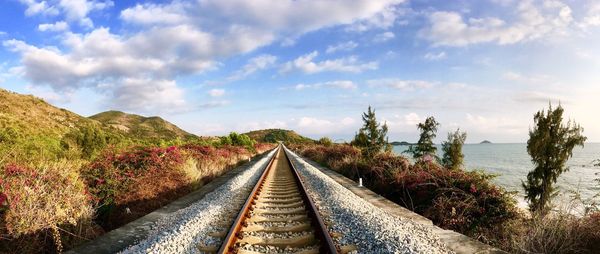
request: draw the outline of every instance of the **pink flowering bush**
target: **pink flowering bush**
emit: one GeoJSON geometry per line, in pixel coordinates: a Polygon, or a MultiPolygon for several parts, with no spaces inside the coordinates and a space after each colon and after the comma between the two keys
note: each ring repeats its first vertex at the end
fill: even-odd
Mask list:
{"type": "MultiPolygon", "coordinates": [[[[106,229],[112,229],[165,205],[171,201],[188,193],[222,174],[242,161],[248,161],[254,154],[244,147],[226,145],[219,148],[203,145],[187,144],[182,146],[158,147],[139,147],[119,154],[111,150],[107,151],[83,169],[83,175],[97,212],[97,222],[106,229]]],[[[268,146],[260,145],[263,149],[268,146]]]]}
{"type": "Polygon", "coordinates": [[[0,236],[0,253],[13,252],[17,249],[22,253],[39,252],[40,248],[61,249],[63,245],[69,245],[75,232],[82,237],[89,237],[87,233],[93,231],[91,221],[93,214],[90,197],[86,192],[86,187],[79,174],[80,163],[64,161],[47,162],[30,165],[21,165],[12,163],[0,166],[0,236]],[[61,234],[61,232],[68,232],[71,234],[61,234]]]}

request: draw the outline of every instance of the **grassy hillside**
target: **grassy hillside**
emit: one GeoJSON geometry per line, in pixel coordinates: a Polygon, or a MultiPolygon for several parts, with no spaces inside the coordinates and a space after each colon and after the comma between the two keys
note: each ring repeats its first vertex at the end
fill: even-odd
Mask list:
{"type": "Polygon", "coordinates": [[[196,138],[196,136],[185,131],[173,124],[159,117],[148,117],[116,111],[107,111],[91,116],[90,119],[96,120],[104,124],[113,128],[124,132],[135,138],[171,139],[181,138],[180,139],[196,138]]]}
{"type": "MultiPolygon", "coordinates": [[[[0,162],[7,160],[18,160],[55,159],[61,157],[73,157],[73,153],[77,153],[75,147],[79,140],[81,130],[85,129],[92,134],[102,132],[102,124],[97,121],[83,117],[67,110],[55,107],[36,97],[29,95],[23,95],[0,89],[0,162]]],[[[119,134],[110,133],[115,137],[119,134]]]]}
{"type": "Polygon", "coordinates": [[[114,111],[109,111],[87,118],[64,109],[58,108],[39,98],[29,95],[24,95],[0,89],[0,163],[8,161],[29,161],[50,160],[63,158],[74,159],[92,159],[106,147],[110,145],[117,148],[135,145],[148,145],[170,143],[196,138],[197,137],[158,117],[145,117],[114,111]]]}
{"type": "Polygon", "coordinates": [[[280,141],[287,143],[297,144],[300,143],[311,143],[315,141],[311,139],[303,136],[302,136],[291,130],[275,129],[266,129],[262,130],[251,131],[244,134],[248,135],[251,138],[259,142],[274,143],[280,141]]]}
{"type": "Polygon", "coordinates": [[[8,91],[0,88],[0,126],[2,129],[11,128],[15,128],[19,135],[25,136],[38,135],[45,135],[59,138],[73,128],[77,128],[83,124],[95,124],[100,125],[100,123],[78,115],[67,110],[55,107],[40,99],[31,95],[23,95],[8,91]]]}

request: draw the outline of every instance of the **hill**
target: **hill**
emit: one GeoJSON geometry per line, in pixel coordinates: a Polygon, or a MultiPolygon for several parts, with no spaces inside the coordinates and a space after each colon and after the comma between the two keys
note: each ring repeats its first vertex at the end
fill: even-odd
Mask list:
{"type": "Polygon", "coordinates": [[[107,111],[89,117],[89,118],[100,122],[112,128],[122,131],[135,138],[166,139],[174,139],[179,138],[181,139],[196,138],[196,136],[185,131],[173,124],[157,116],[148,117],[116,111],[107,111]]]}
{"type": "Polygon", "coordinates": [[[251,138],[259,142],[274,143],[280,141],[287,143],[306,143],[315,142],[312,139],[302,136],[291,130],[275,129],[266,129],[264,130],[259,130],[251,131],[243,134],[247,135],[251,138]]]}
{"type": "Polygon", "coordinates": [[[405,146],[412,145],[414,144],[404,141],[398,142],[400,141],[395,141],[390,143],[390,144],[394,146],[405,146]]]}
{"type": "Polygon", "coordinates": [[[191,138],[195,136],[158,117],[144,117],[113,111],[106,112],[87,118],[62,108],[58,108],[37,97],[15,93],[0,88],[0,162],[12,160],[17,161],[25,161],[44,160],[62,158],[79,159],[77,158],[89,159],[100,153],[106,146],[127,147],[132,145],[159,144],[163,141],[172,141],[176,138],[191,138]]]}
{"type": "Polygon", "coordinates": [[[480,142],[480,144],[491,144],[492,142],[487,140],[483,140],[485,141],[480,142]]]}
{"type": "Polygon", "coordinates": [[[24,95],[0,89],[0,161],[12,159],[48,159],[67,156],[69,148],[75,148],[81,130],[102,130],[103,126],[100,122],[84,117],[64,109],[55,107],[41,99],[30,95],[24,95]]]}
{"type": "Polygon", "coordinates": [[[60,137],[70,130],[78,127],[83,124],[91,124],[100,125],[99,122],[83,117],[67,110],[55,107],[41,99],[30,95],[23,95],[5,90],[0,88],[0,126],[3,130],[12,129],[22,136],[31,136],[44,135],[52,137],[60,137]]]}

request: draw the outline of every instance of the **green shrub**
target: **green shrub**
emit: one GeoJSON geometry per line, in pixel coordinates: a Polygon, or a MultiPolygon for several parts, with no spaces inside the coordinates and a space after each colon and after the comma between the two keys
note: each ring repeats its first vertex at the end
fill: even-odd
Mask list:
{"type": "Polygon", "coordinates": [[[326,146],[330,146],[334,143],[333,142],[330,138],[326,137],[324,137],[320,138],[317,142],[318,144],[326,146]]]}
{"type": "Polygon", "coordinates": [[[224,136],[220,138],[220,143],[221,145],[242,146],[254,151],[254,145],[257,143],[248,136],[244,134],[239,134],[235,132],[231,132],[228,136],[224,136]]]}

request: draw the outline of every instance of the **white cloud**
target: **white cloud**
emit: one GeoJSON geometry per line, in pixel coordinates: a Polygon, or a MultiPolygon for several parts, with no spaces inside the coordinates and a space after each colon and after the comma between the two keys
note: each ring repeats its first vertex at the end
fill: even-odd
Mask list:
{"type": "Polygon", "coordinates": [[[208,91],[208,94],[212,97],[220,97],[224,95],[225,94],[225,90],[223,89],[212,89],[208,91]]]}
{"type": "Polygon", "coordinates": [[[153,3],[143,4],[138,4],[134,7],[123,10],[120,15],[121,19],[134,23],[144,25],[151,25],[162,24],[173,25],[191,22],[185,12],[185,8],[190,7],[189,4],[181,2],[175,2],[165,5],[151,4],[153,3]]]}
{"type": "MultiPolygon", "coordinates": [[[[387,29],[393,26],[399,16],[403,14],[404,10],[396,5],[394,5],[386,8],[382,11],[375,15],[371,16],[371,17],[354,23],[346,28],[346,31],[353,32],[362,32],[367,31],[373,29],[387,29]]],[[[406,1],[397,1],[397,3],[402,3],[406,1]]]]}
{"type": "Polygon", "coordinates": [[[27,6],[25,13],[26,16],[31,16],[40,14],[42,15],[53,16],[63,14],[67,21],[72,22],[78,22],[81,26],[90,28],[93,27],[93,21],[87,16],[91,12],[104,10],[113,6],[113,2],[109,0],[105,1],[95,0],[64,0],[48,1],[26,0],[18,0],[23,4],[27,6]]]}
{"type": "Polygon", "coordinates": [[[243,66],[243,67],[228,78],[229,81],[239,80],[252,74],[260,70],[263,70],[271,67],[277,62],[277,57],[272,55],[264,54],[250,59],[247,64],[243,66]]]}
{"type": "Polygon", "coordinates": [[[358,46],[358,43],[356,43],[353,41],[347,41],[349,42],[341,43],[340,43],[336,45],[331,45],[327,47],[326,52],[327,53],[333,53],[339,51],[350,51],[354,49],[358,46]]]}
{"type": "Polygon", "coordinates": [[[318,89],[324,87],[328,88],[347,89],[356,89],[357,85],[353,82],[348,80],[336,80],[338,81],[333,81],[325,82],[310,84],[298,84],[294,86],[295,91],[296,90],[303,90],[312,88],[314,89],[318,89]]]}
{"type": "Polygon", "coordinates": [[[203,136],[216,135],[226,135],[231,129],[225,127],[223,124],[219,123],[209,123],[202,121],[193,121],[190,127],[185,128],[187,131],[188,129],[193,133],[203,136]]]}
{"type": "Polygon", "coordinates": [[[387,118],[383,117],[381,122],[386,123],[388,127],[391,132],[404,132],[411,131],[411,132],[415,130],[417,124],[423,122],[426,118],[419,116],[416,112],[411,112],[402,116],[397,114],[387,118]]]}
{"type": "Polygon", "coordinates": [[[422,89],[427,89],[431,88],[437,84],[428,81],[418,80],[404,80],[392,78],[386,78],[384,79],[378,79],[368,80],[367,83],[369,86],[376,87],[380,86],[387,87],[407,91],[412,91],[422,89]]]}
{"type": "Polygon", "coordinates": [[[445,52],[443,51],[442,51],[438,53],[429,52],[424,55],[424,57],[426,60],[430,60],[433,61],[445,59],[447,56],[445,52]]]}
{"type": "Polygon", "coordinates": [[[110,33],[109,29],[101,28],[84,35],[67,34],[63,43],[70,51],[66,53],[54,48],[40,48],[15,40],[4,41],[3,45],[11,50],[21,54],[22,74],[35,85],[50,85],[55,91],[68,92],[81,87],[91,87],[102,93],[109,94],[106,98],[112,106],[120,105],[125,109],[134,111],[136,106],[142,111],[154,109],[168,109],[179,110],[185,107],[182,90],[176,86],[174,79],[176,75],[204,71],[214,66],[214,62],[206,56],[210,48],[200,42],[210,39],[208,35],[190,31],[185,27],[176,27],[153,30],[130,38],[124,38],[110,33]],[[148,100],[143,103],[138,103],[143,100],[148,100]],[[180,49],[187,49],[185,53],[180,49]]]}
{"type": "Polygon", "coordinates": [[[109,105],[125,110],[148,112],[169,112],[186,110],[183,90],[179,88],[173,80],[142,79],[134,78],[125,78],[117,86],[107,90],[106,96],[111,97],[108,101],[109,105]]]}
{"type": "Polygon", "coordinates": [[[503,78],[507,80],[513,81],[526,84],[544,84],[548,85],[554,82],[552,77],[547,75],[541,75],[537,74],[533,75],[524,75],[520,73],[509,71],[505,73],[504,72],[503,78]]]}
{"type": "Polygon", "coordinates": [[[317,50],[310,53],[299,57],[292,61],[286,62],[282,67],[280,71],[281,73],[289,72],[293,70],[299,70],[305,73],[311,74],[328,71],[344,72],[359,73],[368,70],[374,70],[378,68],[378,64],[376,61],[368,62],[360,62],[357,57],[353,56],[330,60],[326,60],[318,62],[313,61],[318,55],[317,50]]]}
{"type": "Polygon", "coordinates": [[[52,90],[47,87],[44,87],[28,85],[25,88],[28,92],[38,97],[40,97],[49,102],[53,104],[60,103],[66,103],[70,102],[73,98],[74,94],[69,92],[65,93],[58,93],[52,90]]]}
{"type": "Polygon", "coordinates": [[[81,25],[85,27],[94,27],[93,23],[91,19],[87,17],[90,12],[103,10],[113,6],[115,4],[111,1],[79,0],[61,0],[58,4],[64,13],[65,17],[70,21],[77,21],[81,25]]]}
{"type": "Polygon", "coordinates": [[[586,30],[591,27],[593,27],[600,26],[600,3],[596,2],[591,4],[589,5],[591,6],[587,6],[587,12],[579,24],[579,25],[582,29],[586,30]]]}
{"type": "Polygon", "coordinates": [[[404,0],[388,0],[376,1],[362,0],[349,2],[342,0],[334,0],[325,2],[284,0],[280,1],[257,1],[235,0],[228,1],[214,0],[207,0],[184,4],[179,1],[174,1],[167,4],[143,4],[127,9],[122,12],[121,18],[128,22],[142,25],[149,24],[171,24],[175,21],[179,22],[183,20],[194,24],[199,27],[210,28],[220,31],[230,31],[237,27],[250,27],[255,31],[262,34],[284,34],[283,38],[291,38],[304,33],[335,25],[349,25],[364,22],[384,26],[389,24],[388,18],[380,18],[389,15],[390,9],[394,9],[394,5],[404,2],[404,0]]]}
{"type": "Polygon", "coordinates": [[[470,130],[474,131],[478,133],[493,134],[507,134],[512,135],[523,134],[527,129],[528,122],[518,122],[515,118],[496,116],[486,117],[479,115],[468,114],[466,116],[466,121],[465,130],[469,131],[470,130]]]}
{"type": "Polygon", "coordinates": [[[51,16],[58,15],[59,11],[54,6],[50,6],[46,1],[28,0],[20,0],[18,1],[27,6],[25,13],[26,16],[31,16],[38,15],[38,14],[51,16]]]}
{"type": "Polygon", "coordinates": [[[349,117],[345,117],[341,119],[332,120],[324,119],[313,117],[303,116],[293,122],[292,127],[300,133],[312,135],[325,135],[329,134],[338,133],[343,130],[348,131],[355,128],[357,123],[354,119],[349,117]]]}
{"type": "MultiPolygon", "coordinates": [[[[122,98],[131,97],[133,101],[141,101],[133,98],[138,92],[130,87],[141,89],[144,80],[156,80],[146,84],[145,89],[151,90],[153,95],[168,94],[170,100],[155,100],[143,94],[139,97],[146,102],[137,104],[140,109],[176,107],[183,108],[195,108],[183,100],[183,90],[174,82],[178,77],[200,73],[216,68],[218,61],[235,55],[244,54],[286,38],[297,38],[302,34],[327,27],[352,25],[358,22],[374,19],[402,0],[387,0],[377,1],[361,0],[349,2],[342,0],[334,0],[325,2],[284,0],[280,1],[207,0],[186,2],[178,1],[162,4],[142,4],[123,10],[120,17],[125,23],[138,26],[123,35],[113,33],[107,28],[101,27],[82,34],[68,32],[62,37],[62,45],[44,47],[17,40],[9,40],[2,42],[5,47],[21,55],[19,71],[32,85],[49,86],[55,91],[64,93],[84,87],[92,88],[101,93],[113,96],[105,96],[110,104],[121,104],[128,109],[136,106],[132,103],[126,103],[122,98]]],[[[83,26],[93,26],[92,20],[87,16],[94,11],[105,10],[113,6],[113,1],[59,0],[44,2],[29,0],[21,0],[32,9],[31,16],[52,10],[64,16],[66,23],[77,22],[83,26]]],[[[357,72],[377,68],[377,62],[361,63],[355,56],[319,62],[305,62],[297,68],[311,73],[326,71],[357,72]]],[[[273,63],[273,56],[267,56],[243,68],[238,74],[248,75],[273,63]]]]}
{"type": "Polygon", "coordinates": [[[379,43],[387,41],[394,38],[395,36],[396,35],[392,32],[388,32],[390,31],[382,33],[376,35],[373,40],[375,42],[379,43]]]}
{"type": "Polygon", "coordinates": [[[68,30],[69,28],[68,24],[67,23],[63,21],[60,21],[53,24],[48,23],[46,24],[42,24],[38,25],[38,30],[43,32],[46,31],[58,32],[68,30]]]}
{"type": "Polygon", "coordinates": [[[284,129],[288,128],[288,123],[285,121],[277,120],[273,120],[275,121],[251,121],[245,122],[241,124],[234,128],[240,132],[246,132],[254,130],[267,129],[284,129]]]}
{"type": "Polygon", "coordinates": [[[542,38],[549,35],[562,35],[566,34],[566,29],[572,22],[571,9],[566,5],[557,1],[546,1],[544,5],[538,8],[530,1],[523,1],[518,4],[517,11],[518,19],[514,22],[510,23],[505,20],[496,17],[474,18],[470,18],[466,20],[457,12],[436,11],[429,15],[429,26],[419,31],[419,36],[432,42],[436,46],[465,46],[470,44],[485,43],[493,42],[502,45],[515,43],[542,38]]]}

